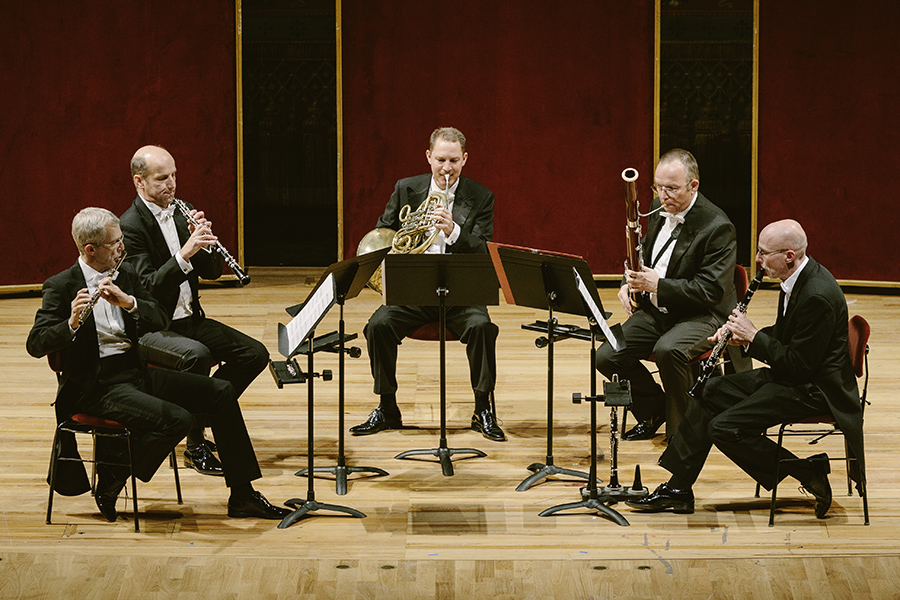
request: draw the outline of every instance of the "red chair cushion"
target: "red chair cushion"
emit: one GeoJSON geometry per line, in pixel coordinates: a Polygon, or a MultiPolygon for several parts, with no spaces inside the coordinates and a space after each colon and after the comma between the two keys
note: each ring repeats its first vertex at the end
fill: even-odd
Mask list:
{"type": "Polygon", "coordinates": [[[77,423],[92,427],[96,427],[110,429],[119,429],[124,430],[128,427],[118,422],[81,413],[75,413],[70,418],[71,420],[77,423]]]}

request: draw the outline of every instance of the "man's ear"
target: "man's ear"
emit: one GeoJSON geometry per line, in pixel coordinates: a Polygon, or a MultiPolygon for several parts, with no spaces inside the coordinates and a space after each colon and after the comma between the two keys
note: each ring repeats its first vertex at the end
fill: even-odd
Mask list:
{"type": "Polygon", "coordinates": [[[133,181],[136,188],[137,189],[142,189],[143,187],[143,181],[140,175],[136,174],[133,177],[133,181]]]}

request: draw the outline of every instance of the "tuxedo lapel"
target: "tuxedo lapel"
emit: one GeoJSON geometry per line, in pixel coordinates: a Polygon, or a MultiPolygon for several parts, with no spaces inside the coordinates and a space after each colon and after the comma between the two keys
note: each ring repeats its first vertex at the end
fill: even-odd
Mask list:
{"type": "Polygon", "coordinates": [[[473,199],[472,195],[468,193],[468,185],[466,185],[468,180],[460,176],[460,183],[457,190],[453,208],[452,215],[454,222],[462,226],[466,221],[473,206],[473,199]]]}
{"type": "MultiPolygon", "coordinates": [[[[153,254],[152,260],[153,264],[158,265],[163,263],[170,258],[168,251],[168,245],[156,219],[147,207],[139,195],[134,202],[134,205],[145,229],[150,235],[152,243],[148,250],[153,254]]],[[[183,246],[186,236],[181,242],[183,246]]],[[[182,234],[179,230],[179,238],[182,234]]],[[[176,219],[176,229],[178,222],[176,219]]]]}

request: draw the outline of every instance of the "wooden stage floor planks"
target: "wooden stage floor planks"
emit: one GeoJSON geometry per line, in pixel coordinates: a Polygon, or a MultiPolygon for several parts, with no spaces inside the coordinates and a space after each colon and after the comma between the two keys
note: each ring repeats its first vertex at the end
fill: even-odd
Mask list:
{"type": "MultiPolygon", "coordinates": [[[[279,531],[275,522],[227,519],[224,481],[181,470],[185,504],[177,505],[171,473],[163,468],[150,483],[140,485],[141,533],[135,535],[129,514],[112,525],[101,519],[90,496],[54,498],[53,525],[44,524],[47,496],[46,473],[54,419],[51,405],[57,383],[45,360],[29,358],[23,346],[40,298],[0,298],[0,444],[6,457],[0,466],[0,597],[55,597],[62,588],[100,597],[442,597],[666,597],[891,598],[900,590],[900,517],[894,499],[900,491],[896,465],[900,344],[892,330],[900,314],[900,296],[850,293],[849,314],[862,314],[872,326],[866,437],[872,526],[863,526],[861,499],[846,496],[843,467],[836,463],[831,478],[836,500],[826,520],[815,520],[812,501],[787,479],[781,487],[775,527],[767,527],[768,499],[753,497],[754,482],[714,449],[695,489],[698,510],[692,515],[640,514],[616,505],[631,527],[622,527],[594,514],[537,517],[544,508],[578,500],[581,481],[553,478],[517,493],[530,463],[545,461],[547,350],[534,347],[535,332],[521,330],[521,324],[547,317],[540,311],[503,305],[489,309],[499,327],[497,408],[509,442],[494,443],[467,429],[473,405],[463,345],[448,343],[448,445],[482,449],[488,457],[454,461],[455,476],[445,478],[436,462],[394,460],[400,451],[438,446],[438,343],[406,340],[400,350],[398,397],[407,429],[346,439],[347,465],[383,467],[389,477],[351,477],[348,495],[338,496],[330,475],[315,477],[315,499],[364,511],[368,518],[356,519],[321,512],[279,531]],[[86,592],[90,581],[105,579],[108,593],[86,592]]],[[[293,474],[306,466],[307,392],[303,384],[278,389],[265,371],[242,396],[241,405],[265,476],[255,486],[274,502],[307,497],[308,481],[293,474]]],[[[277,358],[276,324],[290,320],[283,307],[303,301],[318,277],[315,270],[253,269],[253,283],[245,289],[214,287],[201,291],[208,314],[262,341],[277,358]]],[[[586,471],[589,464],[589,405],[573,405],[571,392],[590,392],[589,343],[570,339],[555,346],[554,459],[558,466],[586,471]]],[[[376,404],[361,329],[381,298],[368,289],[344,307],[348,332],[359,333],[363,357],[346,360],[346,427],[361,422],[376,404]]],[[[337,455],[337,381],[315,380],[316,466],[334,466],[337,455]]],[[[620,481],[628,486],[638,463],[651,490],[668,475],[655,464],[664,446],[661,438],[620,444],[620,481]]],[[[756,294],[748,313],[759,327],[773,322],[778,293],[765,288],[756,294]]],[[[837,437],[803,449],[803,439],[791,442],[798,455],[840,451],[842,441],[837,437]]],[[[598,406],[599,445],[608,454],[609,410],[598,406]]],[[[623,318],[612,289],[599,290],[613,323],[623,318]]],[[[338,369],[336,354],[316,353],[315,370],[338,369]]],[[[317,330],[319,334],[338,329],[336,307],[317,330]]],[[[561,323],[583,325],[583,317],[559,315],[561,323]]],[[[610,465],[603,459],[598,473],[606,482],[610,465]]]]}

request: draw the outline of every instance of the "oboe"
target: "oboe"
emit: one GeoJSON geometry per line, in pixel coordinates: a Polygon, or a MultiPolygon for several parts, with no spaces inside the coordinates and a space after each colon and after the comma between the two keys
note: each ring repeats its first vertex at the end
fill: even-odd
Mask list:
{"type": "MultiPolygon", "coordinates": [[[[247,285],[250,281],[250,276],[245,273],[239,264],[217,239],[214,247],[206,247],[203,249],[212,254],[214,250],[219,252],[223,258],[225,262],[234,273],[241,285],[247,285]]],[[[190,210],[185,202],[176,198],[173,202],[189,223],[195,227],[200,227],[200,224],[194,216],[190,214],[190,210]]]]}
{"type": "MultiPolygon", "coordinates": [[[[689,392],[690,396],[694,396],[699,387],[710,377],[716,368],[721,357],[729,341],[733,335],[732,331],[726,329],[722,337],[713,348],[709,357],[701,363],[701,372],[696,382],[689,392]]],[[[765,269],[760,269],[749,285],[746,293],[742,301],[736,305],[736,309],[742,313],[746,313],[749,303],[760,284],[765,273],[765,269]]]]}
{"type": "MultiPolygon", "coordinates": [[[[77,332],[91,314],[96,304],[99,300],[101,295],[101,291],[98,285],[98,287],[91,296],[87,304],[79,316],[77,325],[75,331],[77,332]]],[[[124,250],[119,257],[114,267],[110,276],[112,280],[116,279],[119,270],[127,254],[124,250]]]]}

